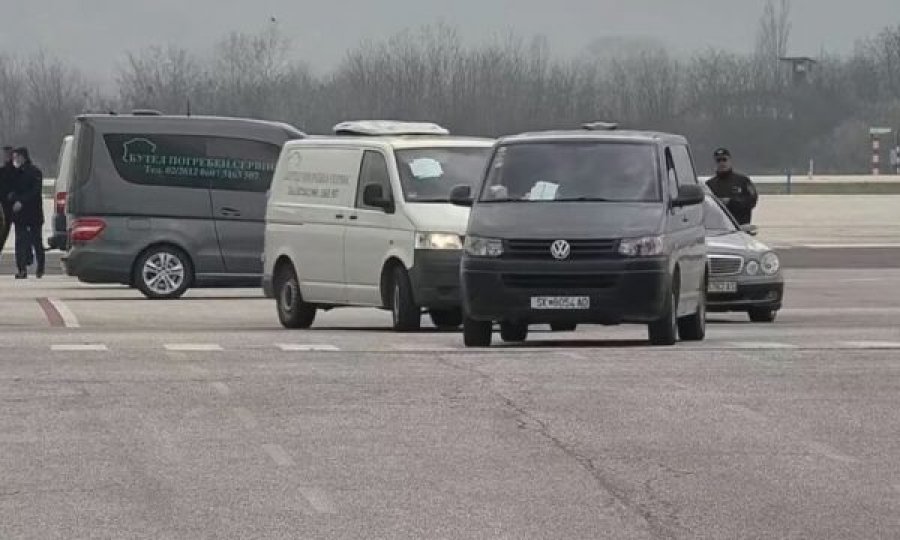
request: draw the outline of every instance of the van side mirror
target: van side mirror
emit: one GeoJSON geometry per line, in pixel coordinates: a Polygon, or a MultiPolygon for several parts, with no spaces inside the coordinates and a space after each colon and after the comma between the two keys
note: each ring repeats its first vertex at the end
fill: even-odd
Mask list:
{"type": "Polygon", "coordinates": [[[758,226],[751,224],[745,224],[740,227],[741,231],[747,234],[754,236],[758,235],[758,226]]]}
{"type": "Polygon", "coordinates": [[[373,183],[365,186],[363,194],[363,204],[367,206],[381,209],[388,213],[392,213],[394,208],[393,202],[385,197],[382,185],[373,183]]]}
{"type": "Polygon", "coordinates": [[[703,188],[699,185],[685,185],[679,187],[678,195],[671,203],[672,207],[681,207],[697,205],[702,203],[705,199],[705,193],[703,188]]]}
{"type": "Polygon", "coordinates": [[[455,186],[451,191],[450,196],[450,201],[453,205],[471,207],[474,203],[471,186],[467,185],[455,186]]]}

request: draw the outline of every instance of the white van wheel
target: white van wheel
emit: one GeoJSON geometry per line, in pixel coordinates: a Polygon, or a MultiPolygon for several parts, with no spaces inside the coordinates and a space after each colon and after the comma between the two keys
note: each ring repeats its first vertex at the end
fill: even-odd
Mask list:
{"type": "Polygon", "coordinates": [[[180,249],[170,246],[157,246],[147,250],[139,257],[135,269],[134,283],[148,299],[175,299],[181,297],[189,287],[193,276],[193,268],[190,260],[180,249]]]}
{"type": "Polygon", "coordinates": [[[399,331],[412,331],[419,330],[421,326],[421,309],[415,304],[412,293],[412,288],[407,274],[405,270],[401,268],[395,268],[393,275],[393,279],[391,285],[391,310],[394,330],[399,331]]]}
{"type": "Polygon", "coordinates": [[[283,327],[292,329],[309,328],[314,322],[317,310],[315,306],[304,302],[302,296],[296,274],[290,266],[286,265],[279,268],[276,274],[274,283],[275,287],[276,303],[279,319],[283,327]]]}

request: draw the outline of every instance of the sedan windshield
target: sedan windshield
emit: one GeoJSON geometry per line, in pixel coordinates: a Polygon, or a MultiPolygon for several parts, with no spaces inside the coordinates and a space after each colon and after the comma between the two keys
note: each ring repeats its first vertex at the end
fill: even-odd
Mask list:
{"type": "Polygon", "coordinates": [[[659,179],[655,149],[652,145],[617,142],[568,141],[564,142],[513,144],[499,148],[492,162],[481,198],[485,202],[541,201],[578,202],[608,201],[613,202],[657,202],[661,200],[659,179]]]}
{"type": "Polygon", "coordinates": [[[704,212],[704,224],[708,235],[715,236],[733,233],[739,230],[732,219],[720,205],[712,196],[708,195],[705,199],[703,208],[704,212]]]}
{"type": "Polygon", "coordinates": [[[458,185],[470,185],[474,191],[480,183],[491,151],[490,147],[444,147],[408,149],[396,151],[397,166],[406,202],[419,202],[436,203],[449,202],[450,191],[458,185]]]}

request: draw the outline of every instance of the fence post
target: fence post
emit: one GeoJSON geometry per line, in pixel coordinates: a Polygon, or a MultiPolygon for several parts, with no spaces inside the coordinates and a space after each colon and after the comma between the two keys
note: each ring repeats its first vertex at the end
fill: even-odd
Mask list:
{"type": "Polygon", "coordinates": [[[786,186],[787,194],[791,194],[792,192],[792,184],[791,186],[792,178],[792,172],[789,168],[786,172],[786,179],[787,181],[786,186]]]}

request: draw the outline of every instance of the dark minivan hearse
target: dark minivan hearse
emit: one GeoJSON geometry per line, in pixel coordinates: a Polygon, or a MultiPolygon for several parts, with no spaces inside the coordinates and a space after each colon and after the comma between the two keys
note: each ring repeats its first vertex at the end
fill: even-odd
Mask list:
{"type": "Polygon", "coordinates": [[[191,286],[252,286],[261,283],[267,193],[283,143],[306,135],[288,124],[241,118],[190,116],[169,116],[142,113],[127,115],[84,115],[77,118],[74,137],[74,168],[66,202],[69,240],[63,262],[67,274],[87,283],[120,283],[137,287],[147,298],[166,299],[178,298],[191,286]]]}
{"type": "Polygon", "coordinates": [[[461,282],[465,315],[464,338],[466,346],[485,347],[491,344],[493,323],[499,323],[503,341],[521,342],[527,339],[529,325],[549,323],[554,330],[574,330],[579,323],[614,325],[622,323],[647,324],[652,345],[673,345],[677,339],[701,340],[705,337],[707,264],[703,210],[704,191],[698,181],[686,138],[670,134],[617,131],[614,126],[585,125],[585,130],[521,134],[500,139],[478,194],[465,185],[454,189],[452,199],[456,204],[472,206],[461,265],[461,282]]]}

